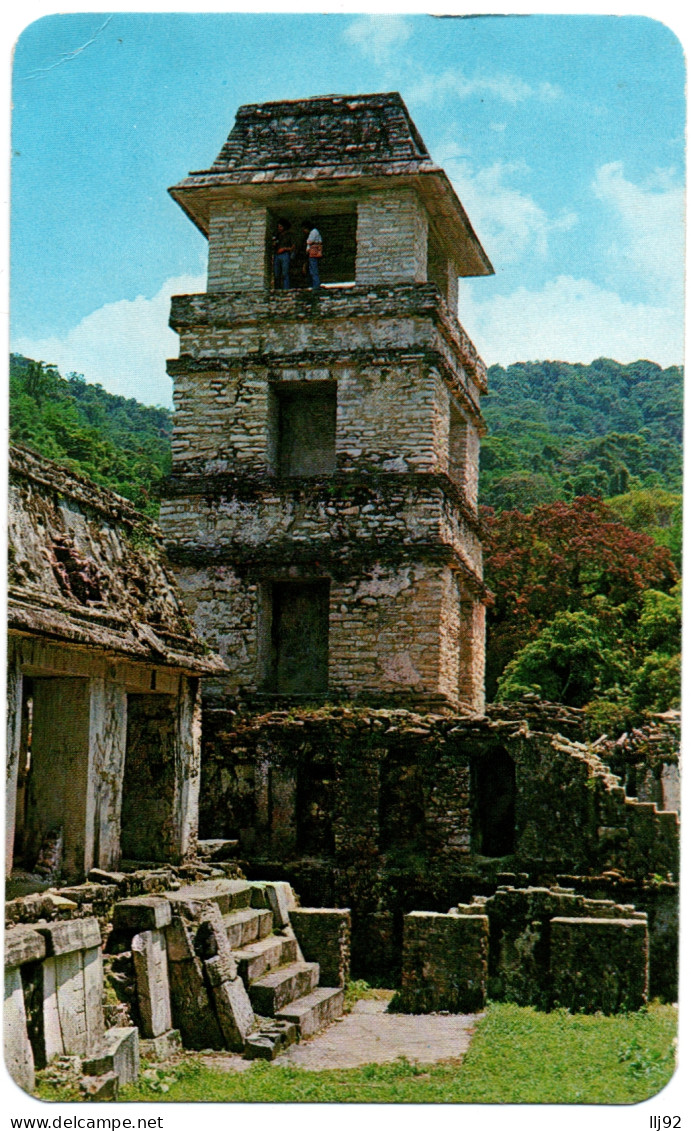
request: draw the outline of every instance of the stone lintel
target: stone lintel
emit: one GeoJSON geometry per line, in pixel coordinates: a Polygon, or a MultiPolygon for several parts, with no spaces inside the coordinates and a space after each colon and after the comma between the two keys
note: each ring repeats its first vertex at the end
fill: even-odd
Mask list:
{"type": "Polygon", "coordinates": [[[40,923],[36,924],[35,930],[45,938],[47,956],[57,956],[101,946],[101,934],[98,921],[94,918],[85,918],[66,921],[61,921],[45,924],[40,923]]]}

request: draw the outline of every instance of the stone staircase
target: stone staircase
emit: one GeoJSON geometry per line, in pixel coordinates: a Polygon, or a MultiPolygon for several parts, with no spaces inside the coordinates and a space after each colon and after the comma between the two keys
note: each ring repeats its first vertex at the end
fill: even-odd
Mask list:
{"type": "MultiPolygon", "coordinates": [[[[318,961],[306,961],[290,920],[291,911],[304,915],[309,913],[297,908],[292,888],[285,882],[266,883],[223,879],[200,881],[165,894],[175,912],[184,915],[191,924],[207,918],[226,937],[229,949],[221,964],[226,974],[244,985],[240,997],[245,999],[246,1023],[241,1030],[244,1055],[249,1058],[272,1059],[298,1040],[315,1034],[343,1013],[344,991],[340,985],[320,985],[320,965],[318,961]],[[255,1025],[250,1024],[253,1012],[255,1025]]],[[[240,1049],[236,1043],[228,1047],[240,1049]]]]}
{"type": "MultiPolygon", "coordinates": [[[[339,987],[319,986],[319,963],[305,961],[294,933],[290,925],[274,927],[274,914],[270,909],[247,906],[238,906],[223,915],[223,922],[239,974],[246,988],[258,1022],[258,1030],[247,1038],[245,1052],[247,1057],[272,1059],[292,1043],[317,1032],[343,1014],[344,990],[339,987]]],[[[250,904],[254,889],[248,884],[246,891],[236,893],[235,902],[250,904]]]]}

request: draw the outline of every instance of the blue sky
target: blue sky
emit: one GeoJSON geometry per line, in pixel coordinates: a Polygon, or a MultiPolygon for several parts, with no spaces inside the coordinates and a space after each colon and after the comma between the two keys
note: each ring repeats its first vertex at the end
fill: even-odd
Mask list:
{"type": "Polygon", "coordinates": [[[205,289],[206,243],[165,191],[190,170],[207,167],[216,156],[242,103],[334,93],[400,90],[433,157],[447,170],[498,273],[493,277],[461,281],[458,315],[488,363],[547,358],[588,362],[601,355],[628,362],[644,356],[666,366],[683,361],[683,236],[684,66],[681,46],[668,27],[644,17],[541,16],[471,19],[379,15],[142,14],[118,12],[47,16],[25,29],[16,48],[14,70],[12,225],[12,348],[150,403],[171,403],[164,359],[177,353],[177,339],[167,327],[169,295],[205,289]]]}

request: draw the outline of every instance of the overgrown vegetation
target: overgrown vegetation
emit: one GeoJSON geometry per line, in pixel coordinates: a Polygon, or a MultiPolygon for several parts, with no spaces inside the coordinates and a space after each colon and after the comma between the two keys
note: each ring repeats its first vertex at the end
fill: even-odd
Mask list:
{"type": "Polygon", "coordinates": [[[130,499],[138,509],[154,517],[158,515],[160,486],[171,467],[170,441],[172,430],[172,413],[167,409],[142,405],[135,399],[112,395],[97,384],[90,384],[74,372],[63,378],[54,366],[12,354],[10,365],[10,441],[23,445],[130,499]]]}

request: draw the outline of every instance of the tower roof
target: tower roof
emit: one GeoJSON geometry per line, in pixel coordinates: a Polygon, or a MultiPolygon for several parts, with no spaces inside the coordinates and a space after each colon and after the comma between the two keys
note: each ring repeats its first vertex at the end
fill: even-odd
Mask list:
{"type": "Polygon", "coordinates": [[[239,174],[251,170],[294,170],[296,166],[313,169],[318,177],[325,166],[359,168],[364,175],[375,166],[384,166],[394,171],[400,164],[433,167],[429,154],[398,93],[355,96],[331,96],[240,107],[232,131],[212,167],[216,171],[239,174]]]}
{"type": "Polygon", "coordinates": [[[273,196],[301,187],[311,192],[342,191],[355,178],[373,188],[395,181],[415,184],[430,214],[455,247],[460,275],[486,275],[494,271],[445,172],[433,162],[399,92],[365,95],[338,95],[241,106],[226,142],[210,168],[194,172],[168,191],[206,236],[208,232],[210,199],[232,193],[273,196]]]}

